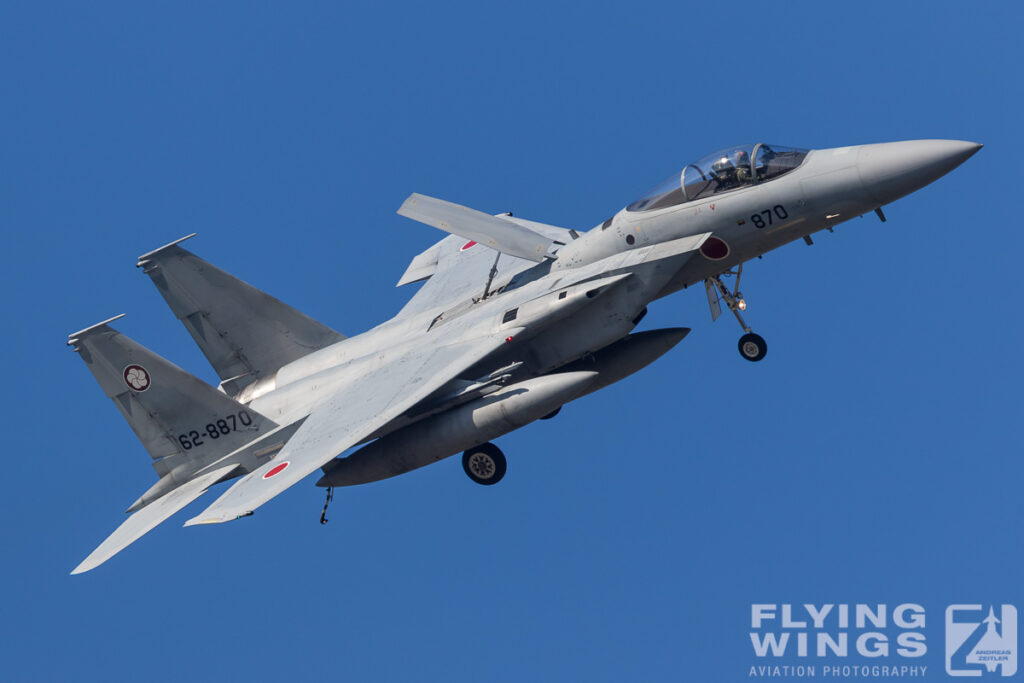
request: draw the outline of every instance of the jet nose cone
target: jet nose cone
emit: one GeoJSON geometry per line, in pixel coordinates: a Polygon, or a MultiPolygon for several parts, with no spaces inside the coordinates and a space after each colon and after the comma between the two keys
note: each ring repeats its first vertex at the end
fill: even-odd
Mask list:
{"type": "Polygon", "coordinates": [[[870,195],[881,204],[886,204],[917,190],[934,181],[960,165],[979,150],[983,145],[974,142],[950,140],[917,140],[911,141],[865,145],[859,148],[858,168],[863,185],[870,195]]]}

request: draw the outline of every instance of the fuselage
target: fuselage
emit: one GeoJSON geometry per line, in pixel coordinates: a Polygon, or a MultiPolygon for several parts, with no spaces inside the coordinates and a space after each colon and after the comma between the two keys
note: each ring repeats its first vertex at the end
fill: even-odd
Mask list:
{"type": "Polygon", "coordinates": [[[798,168],[768,181],[733,188],[662,208],[634,211],[624,207],[609,221],[588,232],[583,239],[566,247],[567,262],[578,251],[582,263],[623,249],[632,249],[706,231],[725,243],[726,252],[701,254],[705,258],[688,260],[659,295],[664,296],[793,241],[870,212],[927,185],[959,165],[980,148],[977,143],[940,140],[922,140],[835,148],[809,151],[798,168]]]}
{"type": "MultiPolygon", "coordinates": [[[[749,159],[766,159],[766,144],[741,148],[705,167],[691,164],[679,175],[678,188],[669,180],[663,192],[629,205],[601,224],[562,245],[553,260],[503,273],[494,283],[494,294],[485,298],[475,297],[411,315],[398,316],[379,326],[297,360],[246,389],[237,399],[283,425],[300,419],[339,389],[380,365],[393,362],[411,345],[430,344],[439,325],[457,322],[468,330],[510,331],[508,348],[484,360],[465,375],[467,384],[499,368],[514,366],[507,380],[514,383],[546,375],[620,341],[630,333],[650,302],[719,274],[785,244],[872,211],[938,179],[974,154],[981,145],[961,141],[924,140],[806,151],[796,150],[776,154],[790,164],[774,177],[770,166],[749,159]],[[594,266],[624,252],[709,233],[699,251],[617,271],[594,271],[594,266]],[[586,295],[586,282],[625,272],[625,280],[601,287],[593,302],[569,308],[564,293],[574,286],[586,295]],[[541,312],[529,320],[507,320],[510,310],[531,307],[541,312]],[[574,282],[574,274],[589,273],[583,283],[574,282]]],[[[432,414],[405,415],[375,437],[386,436],[432,414]]],[[[457,394],[459,386],[448,386],[437,392],[443,410],[445,395],[457,394]]]]}

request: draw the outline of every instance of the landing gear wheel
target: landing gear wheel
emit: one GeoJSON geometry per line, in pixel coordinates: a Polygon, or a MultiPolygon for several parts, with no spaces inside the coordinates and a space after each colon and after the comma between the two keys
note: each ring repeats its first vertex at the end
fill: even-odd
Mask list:
{"type": "Polygon", "coordinates": [[[558,415],[562,408],[560,405],[558,408],[547,414],[539,418],[541,420],[548,420],[553,418],[558,415]]]}
{"type": "Polygon", "coordinates": [[[746,333],[739,339],[738,346],[741,355],[747,360],[754,362],[759,361],[766,355],[767,349],[767,345],[764,339],[760,336],[754,333],[746,333]]]}
{"type": "Polygon", "coordinates": [[[462,462],[466,474],[475,482],[482,485],[493,485],[499,482],[506,473],[507,463],[505,456],[499,448],[489,442],[464,451],[462,462]]]}

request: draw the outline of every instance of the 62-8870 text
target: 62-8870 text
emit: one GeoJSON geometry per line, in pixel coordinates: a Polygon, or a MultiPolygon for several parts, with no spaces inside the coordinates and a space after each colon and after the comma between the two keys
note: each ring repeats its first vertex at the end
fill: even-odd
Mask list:
{"type": "Polygon", "coordinates": [[[249,427],[252,423],[252,417],[244,410],[234,414],[230,414],[223,418],[218,419],[198,429],[193,429],[178,435],[178,442],[185,451],[203,445],[206,439],[215,440],[227,435],[242,427],[249,427]]]}

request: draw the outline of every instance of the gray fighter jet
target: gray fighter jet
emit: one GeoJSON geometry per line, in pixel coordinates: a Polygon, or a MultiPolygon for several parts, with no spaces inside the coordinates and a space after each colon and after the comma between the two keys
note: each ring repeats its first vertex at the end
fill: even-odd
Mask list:
{"type": "Polygon", "coordinates": [[[140,257],[137,264],[151,279],[222,379],[215,389],[115,330],[109,320],[69,335],[72,345],[150,453],[160,479],[127,509],[131,516],[71,573],[93,569],[220,482],[239,479],[187,525],[218,523],[242,518],[320,468],[319,487],[336,487],[367,483],[399,475],[463,451],[465,473],[478,484],[496,484],[506,472],[506,456],[490,441],[531,422],[554,415],[563,405],[633,374],[675,346],[690,330],[675,328],[632,333],[653,300],[702,282],[715,320],[725,304],[744,328],[738,350],[747,361],[763,360],[768,346],[742,319],[745,303],[738,287],[744,261],[871,211],[884,221],[883,206],[940,178],[977,152],[982,145],[964,141],[921,140],[808,151],[761,143],[730,148],[698,160],[586,233],[525,220],[506,214],[493,215],[413,193],[398,210],[400,214],[451,234],[412,259],[397,285],[426,281],[395,318],[349,339],[215,267],[173,242],[140,257]]]}

